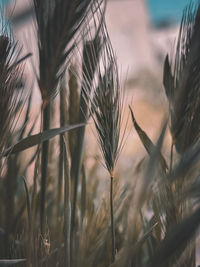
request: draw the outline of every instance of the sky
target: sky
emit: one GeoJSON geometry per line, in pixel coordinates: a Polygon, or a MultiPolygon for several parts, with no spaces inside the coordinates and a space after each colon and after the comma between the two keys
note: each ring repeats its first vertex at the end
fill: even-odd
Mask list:
{"type": "MultiPolygon", "coordinates": [[[[173,22],[178,22],[181,20],[182,12],[184,8],[187,4],[191,2],[190,0],[146,0],[150,13],[150,17],[153,23],[156,24],[166,20],[170,20],[173,22]]],[[[198,1],[193,1],[194,3],[198,1]]]]}
{"type": "Polygon", "coordinates": [[[12,0],[0,0],[0,4],[5,3],[7,3],[11,1],[12,0]]]}
{"type": "MultiPolygon", "coordinates": [[[[170,19],[174,22],[176,22],[180,21],[182,12],[184,7],[191,1],[189,0],[146,0],[147,2],[148,7],[150,11],[150,17],[153,23],[159,23],[159,21],[170,19]]],[[[0,4],[3,3],[7,3],[13,0],[0,0],[0,4]]],[[[196,1],[198,0],[194,0],[194,2],[196,1]]],[[[130,0],[132,1],[134,0],[130,0]]]]}
{"type": "MultiPolygon", "coordinates": [[[[192,1],[188,0],[146,0],[149,10],[150,14],[150,18],[152,22],[154,25],[159,24],[166,21],[171,21],[172,23],[176,23],[180,22],[183,10],[186,5],[192,1]]],[[[12,1],[13,0],[0,0],[0,4],[5,3],[12,1]]],[[[194,3],[198,1],[199,0],[193,0],[194,3]]],[[[131,0],[129,1],[133,1],[135,0],[131,0]]]]}

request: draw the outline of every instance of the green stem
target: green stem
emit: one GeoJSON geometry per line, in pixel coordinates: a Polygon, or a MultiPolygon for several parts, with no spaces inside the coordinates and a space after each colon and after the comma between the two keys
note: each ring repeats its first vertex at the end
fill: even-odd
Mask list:
{"type": "Polygon", "coordinates": [[[76,148],[72,162],[72,168],[71,166],[72,172],[72,174],[74,178],[74,183],[73,202],[72,210],[71,227],[72,227],[71,231],[72,237],[73,235],[75,224],[75,220],[77,203],[77,199],[78,187],[80,178],[81,168],[82,158],[83,148],[83,144],[85,131],[85,127],[80,127],[82,128],[78,129],[78,138],[76,148]],[[75,157],[76,155],[76,159],[75,157]]]}
{"type": "MultiPolygon", "coordinates": [[[[59,140],[60,151],[59,158],[58,181],[57,202],[57,213],[58,219],[61,215],[61,198],[62,194],[63,178],[63,137],[64,136],[60,135],[59,140]]],[[[63,76],[61,81],[60,98],[60,127],[61,127],[67,124],[67,120],[66,115],[67,111],[66,110],[66,99],[67,99],[65,83],[66,83],[65,78],[65,76],[63,76]]]]}
{"type": "MultiPolygon", "coordinates": [[[[44,233],[44,228],[45,210],[46,191],[46,181],[48,165],[48,155],[49,143],[48,141],[44,141],[42,145],[41,165],[41,196],[40,215],[40,227],[42,237],[44,233]]],[[[50,121],[50,104],[49,104],[44,108],[43,113],[43,131],[49,129],[50,121]]]]}
{"type": "Polygon", "coordinates": [[[86,207],[86,180],[85,167],[83,163],[82,166],[82,174],[81,189],[81,231],[83,228],[83,223],[85,215],[86,207]]]}
{"type": "Polygon", "coordinates": [[[113,204],[113,178],[111,175],[110,180],[110,210],[111,226],[111,233],[112,249],[112,264],[115,260],[115,228],[114,219],[113,204]]]}
{"type": "Polygon", "coordinates": [[[70,267],[71,263],[70,265],[71,257],[70,259],[71,253],[70,248],[71,244],[70,240],[71,228],[71,184],[70,171],[68,159],[66,143],[65,142],[64,136],[63,135],[64,151],[64,182],[65,180],[64,189],[64,233],[65,237],[64,241],[65,251],[65,267],[70,267]]]}
{"type": "Polygon", "coordinates": [[[174,145],[172,142],[171,146],[170,159],[170,171],[169,169],[170,173],[171,173],[173,165],[173,149],[174,145]]]}
{"type": "Polygon", "coordinates": [[[57,214],[58,218],[60,217],[61,213],[61,198],[62,194],[63,178],[63,143],[62,138],[63,138],[60,134],[59,141],[60,150],[59,159],[59,163],[58,178],[58,182],[57,199],[57,214]]]}
{"type": "MultiPolygon", "coordinates": [[[[72,209],[71,228],[71,234],[73,238],[73,236],[75,224],[76,208],[77,204],[77,198],[78,188],[80,177],[82,162],[83,148],[85,133],[85,125],[84,127],[80,127],[78,130],[77,139],[77,143],[75,148],[75,152],[72,159],[71,173],[73,178],[74,178],[74,182],[73,201],[72,209]]],[[[80,105],[79,118],[79,122],[82,123],[86,122],[85,116],[86,118],[88,111],[88,106],[84,99],[83,93],[83,89],[81,90],[80,105]]]]}

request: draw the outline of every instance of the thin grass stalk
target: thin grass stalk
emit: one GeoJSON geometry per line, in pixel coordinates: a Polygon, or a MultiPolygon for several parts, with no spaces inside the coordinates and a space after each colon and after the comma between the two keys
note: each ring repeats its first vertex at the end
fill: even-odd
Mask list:
{"type": "Polygon", "coordinates": [[[28,219],[28,232],[29,240],[28,247],[27,251],[28,249],[27,255],[28,253],[27,260],[29,263],[29,265],[32,261],[33,257],[32,253],[33,249],[32,244],[33,239],[31,238],[33,237],[32,232],[32,220],[31,207],[30,194],[29,192],[27,183],[25,177],[23,177],[23,181],[26,195],[26,204],[28,219]]]}
{"type": "MultiPolygon", "coordinates": [[[[31,197],[31,213],[32,219],[31,217],[32,222],[34,222],[33,218],[36,218],[37,214],[36,200],[37,190],[37,180],[39,168],[40,156],[41,148],[40,143],[37,148],[35,164],[34,168],[33,181],[33,189],[31,197]]],[[[37,259],[36,258],[36,251],[37,249],[35,245],[35,240],[34,236],[35,230],[35,224],[33,223],[31,230],[30,236],[31,234],[31,239],[32,245],[31,243],[32,248],[31,255],[31,261],[33,266],[36,266],[37,259]]]]}
{"type": "Polygon", "coordinates": [[[81,188],[81,231],[83,227],[84,216],[85,218],[86,204],[86,196],[87,192],[86,189],[87,191],[86,182],[86,178],[85,167],[83,163],[82,166],[82,173],[81,188]]]}
{"type": "Polygon", "coordinates": [[[39,167],[40,157],[40,153],[41,149],[40,145],[38,145],[36,153],[37,153],[36,156],[35,164],[34,168],[33,179],[33,187],[31,199],[31,206],[32,214],[36,215],[36,209],[35,202],[37,190],[37,179],[39,167]]]}
{"type": "MultiPolygon", "coordinates": [[[[73,236],[75,224],[75,218],[76,214],[77,194],[78,189],[80,172],[80,168],[79,168],[82,157],[82,147],[81,149],[82,144],[80,138],[78,138],[78,130],[76,130],[69,133],[69,145],[72,165],[71,166],[71,175],[73,184],[72,185],[73,196],[72,205],[71,227],[71,242],[73,239],[72,235],[73,236]]],[[[74,74],[77,73],[77,66],[73,65],[71,65],[71,67],[69,71],[69,122],[70,124],[78,122],[79,118],[80,96],[79,92],[77,76],[74,74]]],[[[73,244],[70,245],[73,246],[73,244]]]]}
{"type": "MultiPolygon", "coordinates": [[[[58,180],[57,199],[57,206],[58,218],[61,214],[61,198],[62,194],[63,176],[63,137],[61,134],[59,137],[59,146],[60,150],[59,159],[58,180]]],[[[67,99],[66,90],[65,82],[66,82],[64,75],[61,82],[60,99],[60,127],[61,127],[67,124],[67,117],[66,100],[67,99]]]]}
{"type": "Polygon", "coordinates": [[[9,237],[12,231],[12,223],[14,219],[15,213],[15,196],[17,185],[17,178],[16,176],[19,170],[18,171],[18,167],[16,163],[16,156],[8,158],[7,167],[8,169],[5,181],[5,216],[6,214],[5,220],[6,240],[6,242],[5,247],[8,248],[9,242],[9,237]]]}
{"type": "MultiPolygon", "coordinates": [[[[83,56],[82,71],[84,79],[88,82],[88,88],[92,89],[92,83],[96,69],[98,65],[100,50],[100,43],[101,41],[98,35],[94,39],[85,43],[83,49],[83,56]]],[[[72,213],[72,235],[74,230],[75,222],[75,214],[77,202],[77,194],[80,177],[81,172],[82,160],[83,148],[85,133],[85,126],[78,129],[77,136],[77,143],[75,148],[75,152],[73,156],[72,163],[72,172],[74,175],[74,193],[72,213]]],[[[84,91],[84,85],[85,81],[82,82],[80,99],[79,122],[81,123],[85,123],[87,119],[88,113],[89,98],[84,91]]]]}
{"type": "Polygon", "coordinates": [[[19,139],[20,140],[23,138],[24,134],[25,133],[29,118],[30,114],[31,107],[33,95],[33,90],[32,90],[30,95],[28,99],[28,103],[27,106],[25,118],[23,123],[22,130],[20,134],[19,139]]]}
{"type": "Polygon", "coordinates": [[[70,252],[71,244],[70,238],[71,236],[71,183],[70,170],[68,158],[67,148],[64,136],[63,137],[63,146],[64,170],[64,243],[65,253],[64,266],[66,267],[70,267],[71,265],[71,250],[70,252]]]}
{"type": "Polygon", "coordinates": [[[116,252],[115,245],[115,224],[114,219],[113,202],[113,181],[114,177],[111,176],[110,179],[110,211],[111,227],[111,233],[112,249],[112,263],[116,262],[115,261],[115,250],[116,252]]]}
{"type": "Polygon", "coordinates": [[[174,145],[172,142],[171,146],[170,157],[170,167],[169,172],[171,173],[173,166],[173,151],[174,145]]]}
{"type": "Polygon", "coordinates": [[[58,180],[57,201],[57,208],[58,216],[60,216],[61,212],[61,196],[62,192],[63,176],[63,162],[62,157],[63,159],[63,153],[62,136],[60,136],[59,139],[59,144],[60,150],[59,159],[58,180]]]}
{"type": "MultiPolygon", "coordinates": [[[[41,196],[40,215],[40,225],[41,235],[42,237],[44,233],[44,229],[45,211],[46,193],[46,183],[48,164],[48,155],[49,145],[49,141],[45,141],[42,145],[41,165],[41,196]]],[[[43,131],[49,129],[50,121],[50,106],[49,104],[44,108],[43,113],[43,131]]]]}
{"type": "MultiPolygon", "coordinates": [[[[79,116],[80,96],[79,87],[77,77],[77,67],[75,64],[71,64],[70,68],[69,69],[69,82],[68,80],[69,95],[68,100],[69,104],[68,109],[68,122],[70,125],[78,122],[79,116]]],[[[77,133],[77,129],[73,131],[69,132],[68,137],[69,135],[69,150],[72,161],[71,174],[73,181],[75,178],[74,179],[75,176],[76,168],[73,168],[74,164],[73,163],[73,159],[74,157],[76,162],[78,160],[75,154],[76,154],[77,133]]]]}
{"type": "Polygon", "coordinates": [[[31,207],[30,196],[27,183],[25,177],[23,177],[23,181],[26,194],[26,204],[27,208],[28,222],[29,234],[31,231],[31,222],[32,224],[31,219],[31,207]]]}
{"type": "Polygon", "coordinates": [[[78,133],[77,144],[76,149],[74,154],[74,158],[72,162],[72,164],[75,163],[76,167],[75,169],[73,165],[72,171],[73,169],[74,171],[74,189],[73,198],[72,215],[72,219],[71,223],[72,229],[72,235],[73,235],[75,224],[75,220],[77,203],[77,199],[78,187],[80,178],[82,157],[83,149],[83,143],[85,131],[85,127],[81,127],[84,129],[78,129],[80,130],[78,133]]]}

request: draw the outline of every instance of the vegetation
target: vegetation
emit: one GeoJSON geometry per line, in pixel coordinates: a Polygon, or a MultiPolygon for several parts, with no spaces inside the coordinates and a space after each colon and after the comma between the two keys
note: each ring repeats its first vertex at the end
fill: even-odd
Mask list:
{"type": "Polygon", "coordinates": [[[0,266],[58,266],[73,267],[77,266],[172,267],[178,266],[195,267],[196,234],[200,221],[199,195],[200,191],[199,163],[200,159],[199,127],[200,95],[200,5],[191,4],[184,10],[174,57],[170,60],[167,54],[164,64],[163,79],[164,87],[169,104],[169,120],[164,121],[156,145],[152,142],[147,133],[141,129],[131,107],[129,107],[133,125],[147,153],[147,160],[140,161],[135,171],[134,178],[124,182],[116,171],[117,161],[125,142],[127,124],[123,120],[123,112],[126,107],[119,79],[117,63],[104,20],[106,2],[102,0],[58,0],[46,1],[34,0],[35,23],[37,27],[38,53],[39,62],[37,78],[37,83],[42,99],[40,114],[33,122],[30,118],[30,111],[33,104],[32,89],[27,91],[26,86],[19,90],[17,86],[23,77],[23,70],[30,53],[20,59],[20,50],[6,29],[2,29],[0,40],[0,203],[0,266]],[[98,160],[88,164],[84,143],[86,127],[93,121],[95,134],[102,156],[102,163],[107,171],[110,182],[110,189],[100,183],[98,177],[98,160]],[[170,159],[165,158],[162,153],[162,147],[168,125],[172,139],[170,159]],[[59,127],[55,128],[50,127],[55,111],[60,118],[59,127]],[[35,134],[37,122],[40,122],[40,132],[35,134]],[[25,164],[24,160],[30,154],[25,164]],[[102,190],[105,194],[102,200],[102,190]]]}

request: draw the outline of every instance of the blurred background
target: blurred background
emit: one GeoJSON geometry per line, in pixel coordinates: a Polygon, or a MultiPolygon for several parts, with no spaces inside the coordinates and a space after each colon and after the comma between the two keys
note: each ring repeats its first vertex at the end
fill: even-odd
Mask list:
{"type": "MultiPolygon", "coordinates": [[[[163,96],[160,91],[162,84],[162,67],[165,55],[172,52],[177,34],[178,26],[180,22],[183,9],[190,2],[187,0],[167,0],[108,0],[106,15],[106,20],[108,29],[114,49],[116,53],[120,72],[123,81],[131,88],[136,87],[148,88],[151,97],[153,93],[153,99],[159,102],[163,96]],[[154,97],[154,92],[157,97],[154,97]]],[[[32,34],[33,22],[31,0],[1,0],[0,2],[7,6],[7,19],[11,20],[14,35],[23,46],[24,51],[28,45],[28,49],[34,50],[34,34],[32,34]]],[[[142,89],[140,94],[143,94],[142,89]]]]}
{"type": "MultiPolygon", "coordinates": [[[[168,112],[168,107],[162,83],[163,67],[164,60],[167,53],[172,58],[182,14],[184,8],[190,1],[186,0],[107,0],[106,21],[112,44],[116,54],[123,88],[125,88],[127,99],[131,100],[127,105],[127,115],[129,111],[128,104],[131,104],[137,121],[142,128],[146,132],[152,140],[156,140],[162,123],[168,112]]],[[[37,115],[41,104],[40,93],[39,95],[33,72],[33,68],[36,73],[37,71],[35,60],[37,54],[35,41],[36,31],[34,24],[32,0],[1,0],[1,4],[6,4],[6,19],[10,21],[14,36],[22,47],[22,53],[33,52],[33,57],[26,63],[25,74],[25,79],[29,86],[35,83],[34,90],[34,108],[32,112],[33,117],[37,115]]],[[[132,131],[127,140],[128,146],[125,146],[124,154],[120,162],[120,170],[133,168],[133,158],[136,165],[146,153],[136,133],[132,128],[131,122],[128,130],[132,131]]],[[[170,138],[168,134],[164,147],[164,153],[168,158],[170,138]]]]}
{"type": "MultiPolygon", "coordinates": [[[[117,56],[119,67],[123,80],[124,80],[132,85],[143,83],[143,87],[146,80],[155,80],[154,88],[159,87],[158,83],[162,72],[163,61],[166,54],[172,51],[180,22],[183,9],[190,1],[188,0],[167,0],[108,0],[106,15],[106,19],[107,25],[113,46],[117,56]]],[[[33,26],[33,22],[31,0],[1,0],[0,3],[7,5],[7,18],[10,19],[15,37],[22,43],[28,38],[28,45],[31,46],[31,42],[34,36],[29,37],[31,33],[29,28],[33,26]]],[[[147,82],[151,87],[151,83],[147,82]]]]}

